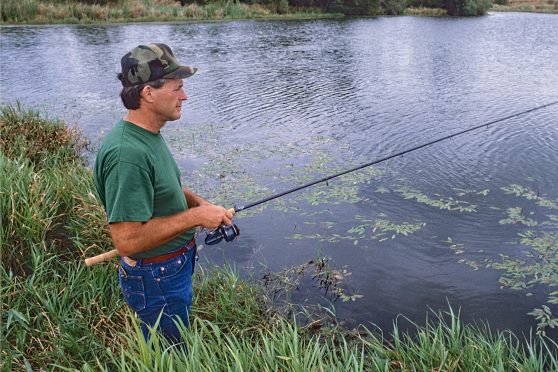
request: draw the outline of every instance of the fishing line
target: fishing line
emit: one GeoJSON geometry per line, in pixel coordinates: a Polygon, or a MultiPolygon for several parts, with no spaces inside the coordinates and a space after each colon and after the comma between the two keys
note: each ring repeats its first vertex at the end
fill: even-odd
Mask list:
{"type": "MultiPolygon", "coordinates": [[[[497,123],[519,116],[539,110],[553,105],[558,104],[558,100],[539,106],[495,120],[447,135],[420,145],[407,149],[398,152],[367,163],[358,166],[311,182],[259,200],[239,207],[235,206],[233,211],[236,213],[281,197],[286,195],[326,181],[394,158],[407,154],[426,147],[461,135],[481,128],[490,126],[497,123]]],[[[236,225],[232,224],[226,226],[222,226],[208,234],[205,240],[207,244],[216,244],[222,240],[231,241],[235,240],[239,233],[239,229],[236,225]]]]}

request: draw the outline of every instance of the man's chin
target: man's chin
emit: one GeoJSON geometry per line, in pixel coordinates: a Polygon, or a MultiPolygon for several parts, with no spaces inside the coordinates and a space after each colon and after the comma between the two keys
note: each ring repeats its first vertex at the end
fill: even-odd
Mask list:
{"type": "Polygon", "coordinates": [[[181,113],[179,113],[175,114],[170,120],[167,121],[175,121],[180,119],[181,117],[181,113]]]}

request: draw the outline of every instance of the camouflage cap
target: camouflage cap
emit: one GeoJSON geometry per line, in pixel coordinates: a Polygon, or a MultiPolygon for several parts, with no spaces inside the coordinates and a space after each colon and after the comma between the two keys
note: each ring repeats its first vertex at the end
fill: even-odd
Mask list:
{"type": "Polygon", "coordinates": [[[140,45],[133,49],[121,58],[122,73],[118,76],[124,87],[132,86],[142,84],[164,78],[173,79],[183,79],[191,76],[198,70],[195,67],[181,66],[174,55],[171,49],[166,44],[160,43],[154,43],[156,44],[140,45]]]}

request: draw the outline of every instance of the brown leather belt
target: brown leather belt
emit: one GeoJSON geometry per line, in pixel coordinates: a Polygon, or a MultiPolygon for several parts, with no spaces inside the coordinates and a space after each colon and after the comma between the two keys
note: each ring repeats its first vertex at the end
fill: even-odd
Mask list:
{"type": "Polygon", "coordinates": [[[141,261],[142,264],[147,264],[158,263],[174,258],[187,252],[195,246],[196,244],[195,238],[191,238],[193,239],[188,242],[188,244],[182,247],[175,251],[164,254],[158,256],[146,258],[142,258],[141,261]]]}

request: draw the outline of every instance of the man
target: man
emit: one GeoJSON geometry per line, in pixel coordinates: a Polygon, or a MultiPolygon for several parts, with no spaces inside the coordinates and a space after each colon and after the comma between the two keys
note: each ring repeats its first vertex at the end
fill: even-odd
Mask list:
{"type": "Polygon", "coordinates": [[[195,228],[201,226],[211,229],[231,223],[232,213],[221,206],[213,205],[181,185],[180,172],[160,132],[166,122],[180,119],[183,102],[188,99],[183,87],[183,79],[191,77],[198,69],[180,65],[169,47],[164,44],[149,44],[136,47],[121,59],[122,72],[117,75],[123,86],[120,96],[128,113],[105,137],[98,153],[94,170],[94,179],[96,188],[107,213],[111,236],[115,246],[122,258],[119,270],[119,281],[126,302],[138,315],[142,322],[143,335],[147,338],[147,326],[154,326],[160,316],[159,330],[172,342],[179,343],[180,334],[175,322],[181,322],[187,326],[192,297],[192,275],[195,263],[196,247],[194,236],[195,228]]]}

